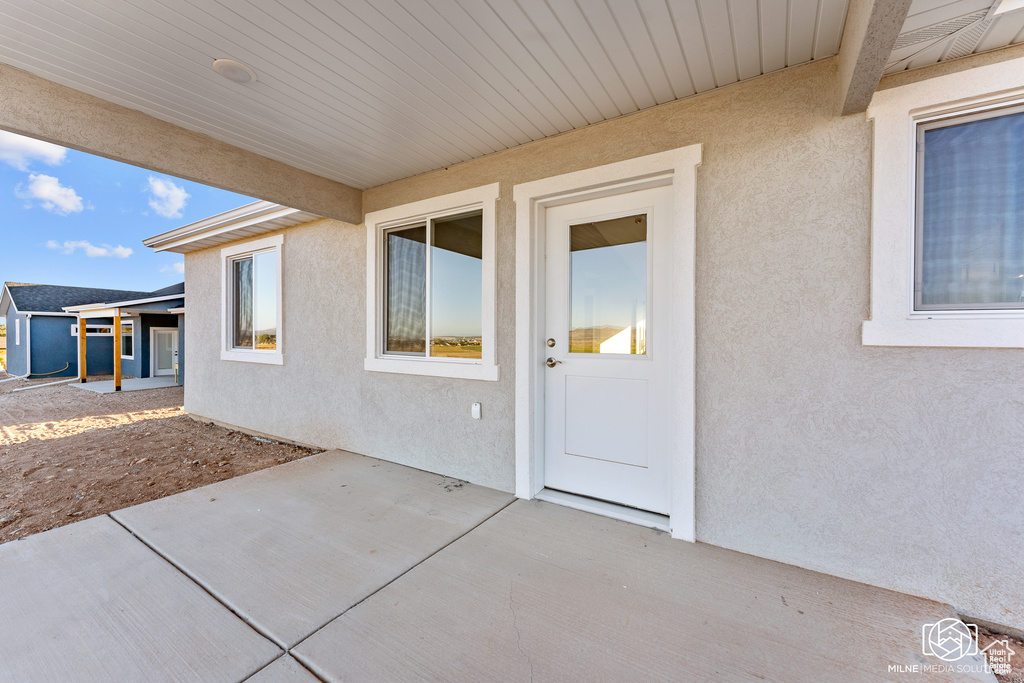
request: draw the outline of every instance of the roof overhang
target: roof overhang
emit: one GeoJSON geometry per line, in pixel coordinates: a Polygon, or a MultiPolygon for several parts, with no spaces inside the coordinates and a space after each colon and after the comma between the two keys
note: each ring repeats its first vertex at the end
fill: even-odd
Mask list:
{"type": "Polygon", "coordinates": [[[320,219],[318,215],[266,201],[258,201],[146,239],[142,243],[156,251],[167,251],[183,254],[270,232],[320,219]]]}
{"type": "Polygon", "coordinates": [[[19,312],[16,305],[14,304],[13,299],[6,284],[4,284],[2,291],[0,294],[0,315],[6,316],[9,307],[14,307],[15,313],[19,312]]]}

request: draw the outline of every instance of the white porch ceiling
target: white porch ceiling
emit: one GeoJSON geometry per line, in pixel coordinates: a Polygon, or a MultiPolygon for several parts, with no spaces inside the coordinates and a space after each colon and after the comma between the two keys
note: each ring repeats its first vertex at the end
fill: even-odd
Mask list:
{"type": "MultiPolygon", "coordinates": [[[[1024,42],[1024,9],[1018,9],[997,15],[999,0],[914,0],[884,73],[890,74],[997,49],[1024,42]]],[[[1003,4],[1010,6],[1013,0],[1003,0],[1003,4]]]]}
{"type": "Polygon", "coordinates": [[[174,0],[0,0],[0,62],[359,189],[372,187],[838,53],[849,0],[288,0],[174,0]],[[218,76],[210,66],[215,58],[239,59],[258,73],[258,82],[240,86],[218,76]]]}

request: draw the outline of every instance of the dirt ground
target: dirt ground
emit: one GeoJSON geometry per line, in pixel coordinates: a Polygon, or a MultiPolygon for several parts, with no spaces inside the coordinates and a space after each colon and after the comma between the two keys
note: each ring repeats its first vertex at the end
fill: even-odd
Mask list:
{"type": "Polygon", "coordinates": [[[41,379],[0,382],[0,544],[45,530],[311,455],[320,451],[264,440],[193,419],[183,412],[183,389],[179,387],[101,395],[65,384],[16,393],[13,389],[54,380],[41,379]]]}

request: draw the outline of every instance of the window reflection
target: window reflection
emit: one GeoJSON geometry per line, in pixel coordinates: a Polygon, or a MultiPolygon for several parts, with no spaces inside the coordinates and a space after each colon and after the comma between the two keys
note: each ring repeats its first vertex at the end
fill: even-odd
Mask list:
{"type": "Polygon", "coordinates": [[[570,318],[570,353],[630,354],[646,354],[647,262],[647,215],[641,214],[602,221],[570,226],[571,309],[570,318]]]}

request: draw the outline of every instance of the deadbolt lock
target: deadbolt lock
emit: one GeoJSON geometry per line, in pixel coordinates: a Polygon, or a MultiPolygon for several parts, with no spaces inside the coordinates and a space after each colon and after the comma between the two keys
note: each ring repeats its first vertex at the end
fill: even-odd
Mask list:
{"type": "Polygon", "coordinates": [[[548,338],[546,342],[547,346],[549,347],[553,347],[557,344],[554,338],[548,338]]]}

